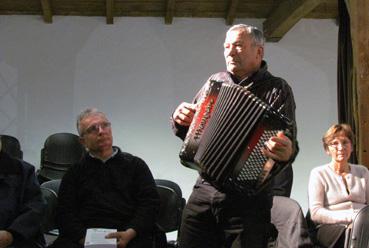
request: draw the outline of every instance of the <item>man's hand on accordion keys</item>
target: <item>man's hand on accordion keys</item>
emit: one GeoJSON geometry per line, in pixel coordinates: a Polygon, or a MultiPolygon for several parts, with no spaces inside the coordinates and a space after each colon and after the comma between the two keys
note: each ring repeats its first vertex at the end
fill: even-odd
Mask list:
{"type": "Polygon", "coordinates": [[[173,114],[173,120],[178,124],[182,126],[189,126],[191,123],[195,113],[196,109],[196,104],[186,103],[188,102],[182,102],[177,108],[173,114]]]}
{"type": "Polygon", "coordinates": [[[292,141],[282,132],[278,132],[276,136],[271,137],[265,144],[265,148],[263,148],[263,154],[268,157],[276,161],[279,161],[284,162],[289,160],[293,153],[292,141]]]}

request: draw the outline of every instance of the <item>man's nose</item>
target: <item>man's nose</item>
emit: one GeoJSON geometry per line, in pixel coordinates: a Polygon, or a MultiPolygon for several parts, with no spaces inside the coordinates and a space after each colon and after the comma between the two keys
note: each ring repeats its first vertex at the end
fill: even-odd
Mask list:
{"type": "Polygon", "coordinates": [[[97,127],[98,129],[98,133],[103,133],[105,129],[104,129],[102,125],[98,125],[97,127]]]}
{"type": "Polygon", "coordinates": [[[229,47],[225,49],[225,54],[228,55],[233,55],[235,52],[235,47],[231,45],[229,47]]]}

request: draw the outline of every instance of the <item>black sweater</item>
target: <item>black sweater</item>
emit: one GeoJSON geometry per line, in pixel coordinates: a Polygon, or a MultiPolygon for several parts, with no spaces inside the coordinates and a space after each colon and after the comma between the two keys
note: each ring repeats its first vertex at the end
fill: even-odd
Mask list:
{"type": "Polygon", "coordinates": [[[60,185],[57,218],[60,228],[61,235],[76,242],[85,236],[86,229],[91,227],[110,228],[121,230],[132,228],[140,235],[151,232],[155,222],[157,213],[159,206],[159,198],[153,177],[148,167],[144,161],[139,158],[127,153],[123,153],[119,149],[117,154],[105,162],[87,155],[81,162],[75,165],[65,174],[60,185]]]}

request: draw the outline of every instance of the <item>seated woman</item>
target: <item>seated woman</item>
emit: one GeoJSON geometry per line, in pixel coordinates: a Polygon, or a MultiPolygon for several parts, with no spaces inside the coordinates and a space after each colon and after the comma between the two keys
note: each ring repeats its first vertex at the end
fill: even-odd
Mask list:
{"type": "Polygon", "coordinates": [[[351,224],[357,212],[368,204],[369,200],[369,172],[367,168],[361,165],[350,164],[348,161],[353,150],[352,146],[354,138],[354,135],[349,125],[345,124],[338,124],[330,127],[322,139],[325,152],[331,157],[331,162],[315,168],[311,171],[308,190],[309,202],[309,208],[312,221],[318,225],[317,235],[316,237],[319,243],[325,247],[344,247],[345,233],[346,227],[351,224]]]}
{"type": "Polygon", "coordinates": [[[44,238],[41,232],[41,219],[44,209],[44,204],[38,182],[35,175],[34,167],[24,161],[13,158],[1,150],[1,139],[0,141],[0,248],[10,247],[15,248],[40,248],[44,247],[44,238]]]}

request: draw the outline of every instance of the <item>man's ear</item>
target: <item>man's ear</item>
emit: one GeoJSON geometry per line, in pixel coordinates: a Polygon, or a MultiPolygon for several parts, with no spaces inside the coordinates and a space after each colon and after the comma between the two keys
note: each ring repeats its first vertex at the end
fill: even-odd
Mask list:
{"type": "Polygon", "coordinates": [[[84,146],[85,146],[85,142],[83,137],[80,136],[79,138],[79,142],[84,146]]]}
{"type": "Polygon", "coordinates": [[[264,56],[264,47],[262,46],[258,46],[257,53],[259,57],[260,55],[260,59],[262,60],[264,56]]]}

